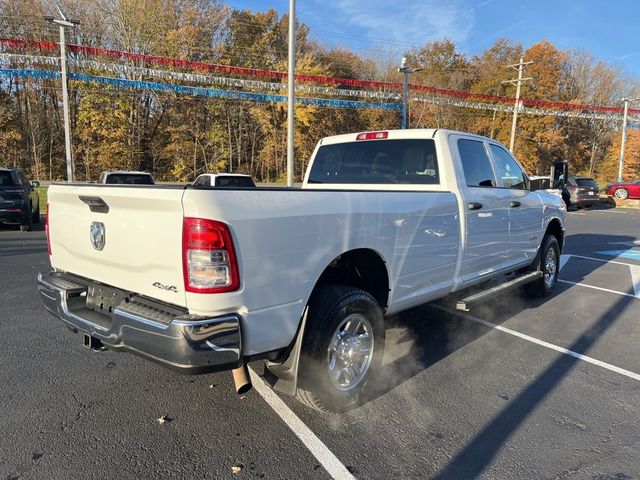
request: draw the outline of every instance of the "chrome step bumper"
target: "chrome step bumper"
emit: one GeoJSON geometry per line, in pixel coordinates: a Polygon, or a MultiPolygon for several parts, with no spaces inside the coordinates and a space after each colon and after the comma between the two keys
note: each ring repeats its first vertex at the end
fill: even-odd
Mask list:
{"type": "Polygon", "coordinates": [[[38,289],[45,308],[51,313],[62,320],[72,331],[84,333],[98,340],[109,349],[129,351],[179,371],[193,374],[232,369],[242,364],[241,341],[241,318],[233,313],[213,318],[191,315],[184,309],[163,304],[106,286],[109,291],[118,291],[122,299],[108,311],[99,312],[86,300],[89,289],[102,287],[86,279],[61,272],[43,272],[38,275],[38,289]]]}

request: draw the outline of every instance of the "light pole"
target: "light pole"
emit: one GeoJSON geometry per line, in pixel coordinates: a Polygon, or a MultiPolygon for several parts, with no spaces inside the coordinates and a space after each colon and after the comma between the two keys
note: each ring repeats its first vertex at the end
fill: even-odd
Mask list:
{"type": "Polygon", "coordinates": [[[294,150],[295,106],[295,74],[296,52],[295,15],[295,0],[289,0],[288,49],[288,98],[287,121],[287,186],[291,188],[294,184],[294,150]]]}
{"type": "Polygon", "coordinates": [[[76,20],[69,20],[60,6],[56,5],[58,11],[62,19],[56,19],[49,16],[44,17],[48,21],[59,26],[60,42],[60,52],[61,74],[63,101],[63,111],[65,139],[65,148],[67,172],[67,182],[73,182],[73,169],[71,145],[71,138],[70,115],[68,96],[66,47],[65,28],[78,26],[80,22],[76,20]]]}
{"type": "Polygon", "coordinates": [[[626,142],[627,132],[628,110],[629,102],[632,102],[640,100],[640,96],[639,98],[630,98],[632,99],[624,98],[622,99],[624,103],[623,124],[622,132],[622,136],[618,177],[617,181],[620,182],[622,181],[622,177],[624,164],[624,151],[626,142]]]}
{"type": "Polygon", "coordinates": [[[402,129],[406,129],[407,127],[408,92],[408,77],[410,73],[414,73],[422,70],[422,68],[412,68],[407,66],[407,61],[406,57],[402,57],[401,63],[399,69],[398,67],[398,72],[403,73],[403,81],[402,104],[402,129]]]}

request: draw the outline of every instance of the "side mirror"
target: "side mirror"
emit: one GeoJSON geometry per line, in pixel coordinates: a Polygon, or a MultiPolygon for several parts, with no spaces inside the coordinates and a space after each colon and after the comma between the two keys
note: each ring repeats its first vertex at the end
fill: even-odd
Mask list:
{"type": "Polygon", "coordinates": [[[568,162],[556,162],[552,165],[550,174],[551,184],[551,188],[556,189],[562,189],[567,182],[568,170],[568,162]]]}
{"type": "Polygon", "coordinates": [[[496,181],[487,179],[487,180],[480,181],[478,185],[481,187],[496,187],[495,182],[496,181]]]}
{"type": "Polygon", "coordinates": [[[40,182],[38,181],[32,181],[30,182],[32,187],[35,188],[41,187],[40,186],[40,182]]]}

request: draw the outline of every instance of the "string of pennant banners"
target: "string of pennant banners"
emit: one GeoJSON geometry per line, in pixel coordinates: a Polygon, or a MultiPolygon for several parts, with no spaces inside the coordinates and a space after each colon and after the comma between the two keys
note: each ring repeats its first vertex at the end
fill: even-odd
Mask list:
{"type": "MultiPolygon", "coordinates": [[[[245,100],[258,102],[279,103],[287,103],[287,97],[282,95],[237,91],[169,84],[165,83],[116,78],[72,72],[67,75],[70,80],[99,84],[122,88],[131,88],[143,90],[167,92],[214,98],[225,98],[237,100],[245,100]]],[[[303,105],[320,106],[339,108],[370,108],[390,110],[401,110],[401,105],[395,103],[353,101],[303,97],[297,97],[296,102],[303,105]]],[[[23,69],[0,69],[0,76],[9,77],[26,77],[45,80],[60,79],[60,73],[56,71],[23,69]]]]}
{"type": "MultiPolygon", "coordinates": [[[[192,83],[201,83],[260,90],[281,91],[285,86],[281,83],[212,76],[130,66],[121,64],[100,62],[93,60],[71,59],[70,64],[87,70],[107,72],[121,77],[110,80],[106,77],[95,75],[70,74],[72,80],[86,81],[124,88],[134,88],[158,91],[171,91],[178,93],[221,98],[232,98],[264,102],[282,102],[286,97],[259,93],[224,91],[176,85],[166,85],[155,82],[146,82],[131,80],[131,76],[148,77],[192,83]],[[123,79],[123,74],[130,77],[123,79]]],[[[333,96],[342,96],[399,101],[401,97],[398,92],[385,92],[342,89],[309,85],[296,85],[296,92],[333,96]]],[[[514,105],[506,105],[477,102],[431,95],[427,96],[411,96],[412,101],[435,105],[459,107],[510,113],[515,109],[514,105]]],[[[609,113],[551,110],[520,106],[518,112],[531,115],[542,116],[551,115],[565,117],[604,120],[619,120],[619,114],[609,113]]],[[[361,102],[335,101],[324,99],[303,99],[297,98],[303,104],[344,108],[378,108],[394,110],[401,108],[396,104],[385,104],[378,102],[361,102]]],[[[60,61],[59,57],[26,55],[0,53],[0,62],[19,63],[30,66],[59,66],[60,61]]],[[[43,73],[48,71],[16,69],[6,69],[4,76],[25,76],[44,79],[59,78],[57,72],[43,73]]],[[[635,128],[635,124],[630,124],[629,128],[635,128]]]]}
{"type": "MultiPolygon", "coordinates": [[[[101,57],[115,60],[136,62],[140,64],[151,64],[167,66],[173,68],[265,78],[283,81],[287,79],[287,73],[270,70],[224,65],[128,52],[89,46],[69,44],[67,49],[77,56],[101,57]]],[[[580,112],[573,115],[564,112],[558,116],[597,118],[592,113],[604,114],[607,119],[622,114],[622,107],[574,104],[575,103],[528,99],[522,98],[520,109],[529,108],[533,112],[559,110],[570,112],[580,112]]],[[[387,95],[391,92],[401,92],[402,83],[359,80],[316,75],[296,74],[295,79],[302,84],[329,85],[342,88],[335,88],[342,94],[348,90],[343,87],[376,89],[373,92],[387,95]]],[[[472,103],[480,101],[491,104],[509,104],[512,111],[516,99],[508,96],[489,95],[450,89],[444,89],[423,85],[409,84],[410,91],[436,97],[455,98],[460,105],[467,106],[467,102],[472,103]]],[[[56,42],[25,40],[16,38],[0,38],[0,46],[12,48],[35,49],[42,51],[58,52],[59,46],[56,42]]],[[[640,115],[640,109],[629,109],[630,115],[640,115]]],[[[332,95],[326,91],[315,90],[315,93],[332,95]]],[[[362,97],[360,98],[385,98],[376,96],[362,97]]],[[[239,79],[232,79],[237,83],[239,79]]],[[[256,84],[254,88],[261,88],[256,84]]]]}
{"type": "MultiPolygon", "coordinates": [[[[192,83],[199,83],[221,85],[239,88],[247,88],[259,90],[280,91],[286,88],[284,84],[277,82],[270,82],[197,74],[130,66],[122,64],[108,63],[91,60],[71,59],[69,64],[88,70],[97,70],[119,75],[140,76],[192,83]]],[[[344,96],[386,100],[401,100],[401,93],[362,90],[340,89],[310,85],[296,85],[296,91],[313,94],[335,96],[344,96]]],[[[10,54],[0,52],[0,62],[18,63],[31,66],[40,66],[44,65],[58,67],[60,63],[60,57],[10,54]]]]}

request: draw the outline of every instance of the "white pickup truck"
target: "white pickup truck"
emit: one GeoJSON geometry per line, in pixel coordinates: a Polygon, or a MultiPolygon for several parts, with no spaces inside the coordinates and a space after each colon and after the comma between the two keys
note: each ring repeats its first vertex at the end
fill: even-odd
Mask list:
{"type": "MultiPolygon", "coordinates": [[[[54,184],[48,190],[47,237],[52,271],[39,274],[39,292],[46,308],[75,332],[82,332],[87,348],[129,351],[190,374],[232,369],[239,389],[247,388],[246,363],[258,359],[268,360],[267,375],[276,388],[295,395],[307,405],[324,410],[344,410],[354,405],[380,368],[384,346],[384,317],[493,279],[508,279],[498,290],[521,285],[532,295],[547,295],[555,285],[564,237],[565,206],[559,195],[530,190],[527,174],[502,144],[485,137],[439,129],[357,133],[324,138],[317,145],[300,189],[272,188],[220,189],[204,186],[142,186],[78,184],[54,184]]],[[[458,308],[466,309],[484,296],[482,291],[458,302],[458,308]]]]}

